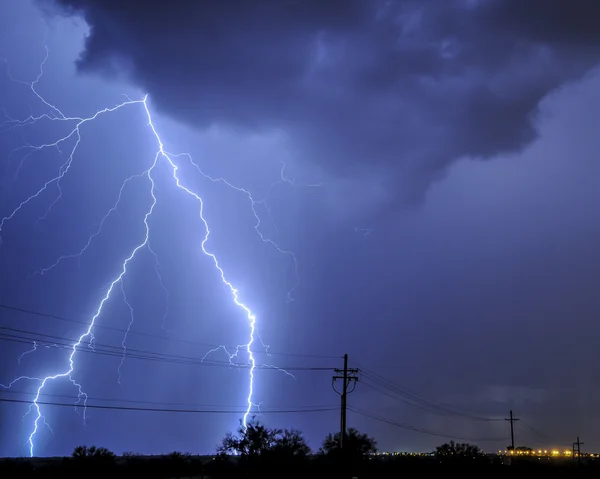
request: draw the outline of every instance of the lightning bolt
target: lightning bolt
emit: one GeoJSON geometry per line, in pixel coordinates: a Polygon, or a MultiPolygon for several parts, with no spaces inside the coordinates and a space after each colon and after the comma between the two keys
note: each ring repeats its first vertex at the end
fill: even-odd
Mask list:
{"type": "Polygon", "coordinates": [[[33,341],[33,345],[32,349],[26,351],[21,354],[18,359],[18,363],[20,364],[23,358],[23,357],[36,351],[37,351],[37,349],[38,345],[36,341],[33,341]]]}
{"type": "MultiPolygon", "coordinates": [[[[234,185],[227,180],[221,177],[215,178],[206,174],[192,158],[189,154],[184,153],[176,156],[185,156],[196,170],[206,179],[214,183],[221,183],[232,189],[237,191],[245,195],[249,202],[251,210],[255,219],[255,223],[254,228],[261,240],[275,248],[280,253],[289,256],[293,262],[296,281],[292,287],[287,293],[287,298],[289,302],[294,301],[293,293],[300,283],[299,278],[298,263],[296,255],[292,252],[281,248],[277,243],[263,234],[260,229],[261,223],[261,219],[255,207],[259,204],[264,205],[270,215],[272,210],[268,205],[266,198],[256,201],[250,191],[241,187],[234,185]]],[[[284,177],[285,163],[281,171],[282,182],[292,182],[284,177]]],[[[271,185],[270,189],[279,182],[276,182],[271,185]]]]}
{"type": "Polygon", "coordinates": [[[123,281],[120,282],[120,283],[123,300],[128,308],[130,316],[130,319],[121,344],[123,349],[123,352],[120,363],[118,367],[118,383],[121,384],[122,376],[121,369],[124,363],[126,356],[126,352],[127,348],[126,344],[127,338],[135,319],[134,310],[128,300],[123,281]]]}
{"type": "MultiPolygon", "coordinates": [[[[292,301],[292,293],[299,285],[298,264],[295,254],[279,247],[277,243],[266,236],[260,230],[261,220],[255,206],[262,204],[269,210],[265,199],[256,201],[248,190],[232,184],[223,178],[215,178],[205,174],[188,153],[173,154],[165,150],[164,143],[154,123],[148,103],[148,95],[138,100],[129,99],[115,106],[98,110],[90,117],[78,117],[68,116],[41,96],[36,88],[43,75],[43,69],[48,59],[48,48],[40,67],[39,74],[33,82],[26,82],[12,78],[7,63],[7,74],[11,80],[28,86],[32,93],[49,109],[49,113],[18,120],[13,119],[5,112],[7,119],[0,127],[1,132],[45,121],[57,121],[74,124],[69,133],[52,143],[37,145],[27,144],[18,149],[27,151],[20,163],[17,172],[21,169],[24,161],[34,153],[53,148],[60,151],[71,139],[73,143],[65,160],[54,177],[44,183],[37,191],[26,198],[10,213],[0,219],[0,236],[9,221],[30,203],[44,194],[51,186],[55,187],[57,194],[40,220],[46,218],[53,207],[62,198],[61,181],[68,173],[74,161],[78,147],[82,139],[82,129],[102,115],[113,113],[126,107],[142,106],[150,132],[157,148],[151,166],[140,174],[129,177],[124,181],[114,204],[104,216],[86,243],[79,251],[59,257],[54,263],[36,272],[42,275],[47,273],[67,259],[80,258],[90,247],[95,238],[99,236],[110,216],[117,211],[125,188],[132,180],[141,179],[147,181],[149,186],[150,203],[143,216],[144,234],[138,243],[123,260],[119,272],[107,286],[86,329],[73,344],[64,370],[44,377],[19,376],[7,385],[0,384],[1,388],[9,388],[19,381],[37,381],[38,387],[28,413],[35,411],[36,415],[28,440],[30,457],[34,455],[35,439],[41,425],[46,423],[39,400],[45,388],[50,382],[61,379],[69,380],[76,387],[78,400],[75,405],[83,405],[83,419],[85,425],[87,396],[81,385],[74,377],[76,367],[75,360],[78,351],[86,345],[93,348],[95,325],[116,288],[120,287],[123,298],[130,311],[130,321],[122,342],[123,354],[118,370],[120,384],[121,378],[121,368],[126,355],[126,339],[134,320],[133,309],[127,299],[123,283],[130,265],[142,250],[148,251],[155,258],[155,266],[162,288],[168,294],[161,277],[158,257],[150,245],[150,220],[157,203],[154,175],[160,162],[168,167],[170,176],[179,190],[197,204],[198,215],[205,232],[200,244],[203,254],[211,259],[218,276],[228,292],[233,302],[241,311],[245,317],[248,329],[248,343],[238,346],[233,354],[223,347],[209,351],[207,355],[221,349],[229,355],[231,361],[243,352],[248,356],[249,384],[245,412],[242,418],[243,426],[247,427],[248,418],[253,408],[259,406],[253,402],[257,364],[252,349],[257,339],[257,318],[249,306],[240,298],[239,291],[227,277],[216,255],[207,248],[211,231],[204,214],[205,205],[202,197],[187,186],[180,177],[178,160],[184,158],[205,178],[216,183],[221,183],[247,196],[255,220],[255,229],[261,240],[292,259],[297,280],[287,296],[292,301]]],[[[294,183],[284,176],[285,163],[281,170],[281,182],[294,183]]],[[[163,329],[168,310],[168,302],[163,319],[163,329]]],[[[38,347],[34,342],[34,349],[23,354],[32,353],[38,347]]],[[[280,369],[269,364],[263,367],[280,369]]]]}
{"type": "MultiPolygon", "coordinates": [[[[244,348],[248,356],[248,360],[250,364],[249,373],[250,378],[249,385],[249,389],[246,401],[247,407],[242,419],[242,423],[246,428],[248,417],[254,405],[253,400],[255,372],[256,368],[256,361],[252,349],[255,340],[256,326],[256,317],[250,308],[239,297],[238,291],[227,278],[215,254],[209,251],[206,246],[210,236],[210,230],[209,225],[204,216],[204,202],[200,196],[188,188],[182,183],[178,173],[179,168],[174,159],[176,156],[165,151],[163,142],[154,125],[147,101],[147,97],[144,97],[143,104],[149,125],[158,145],[158,149],[155,159],[155,163],[161,158],[167,162],[171,169],[172,176],[175,182],[176,186],[197,202],[199,217],[203,224],[205,229],[205,235],[201,242],[201,248],[204,254],[212,259],[213,263],[219,274],[221,280],[230,292],[233,301],[245,314],[249,327],[249,339],[244,348]]],[[[188,158],[191,163],[201,171],[193,161],[190,154],[182,154],[188,158]]]]}
{"type": "Polygon", "coordinates": [[[94,240],[102,231],[105,224],[108,219],[117,209],[121,201],[124,190],[131,181],[136,178],[142,178],[146,174],[142,173],[137,175],[134,175],[126,179],[121,185],[117,199],[114,204],[103,217],[94,232],[89,237],[85,245],[77,252],[61,256],[52,264],[37,271],[36,274],[42,275],[52,270],[65,260],[75,258],[80,260],[83,255],[89,248],[94,240]]]}
{"type": "Polygon", "coordinates": [[[38,341],[33,341],[33,345],[31,349],[24,352],[19,356],[18,360],[18,364],[20,364],[22,360],[25,356],[35,352],[36,352],[39,346],[43,347],[47,349],[49,349],[52,347],[59,348],[59,346],[54,344],[48,345],[40,345],[36,342],[38,341]]]}
{"type": "MultiPolygon", "coordinates": [[[[85,118],[73,117],[67,117],[55,107],[51,107],[60,115],[56,120],[69,121],[76,121],[75,127],[64,137],[53,143],[49,143],[36,146],[32,145],[28,145],[20,148],[30,149],[33,152],[38,152],[50,148],[58,148],[70,139],[75,137],[75,142],[66,161],[60,167],[57,175],[44,183],[42,187],[36,192],[25,199],[8,215],[0,219],[0,235],[6,223],[15,217],[24,207],[44,193],[50,186],[56,185],[59,193],[49,206],[44,216],[47,216],[51,209],[58,201],[61,198],[62,192],[60,188],[60,182],[68,172],[72,166],[76,151],[81,141],[81,127],[87,123],[91,122],[103,114],[115,112],[125,106],[140,103],[145,104],[145,99],[143,100],[129,100],[111,108],[105,108],[96,112],[93,116],[85,118]]],[[[52,117],[43,116],[38,119],[52,119],[52,117]]],[[[2,236],[0,236],[0,244],[2,244],[2,236]]],[[[14,119],[7,122],[15,123],[14,119]]],[[[35,86],[31,87],[35,92],[35,86]]],[[[17,121],[16,124],[22,124],[17,121]]]]}
{"type": "Polygon", "coordinates": [[[367,228],[355,227],[354,230],[354,232],[358,233],[364,236],[369,236],[371,235],[373,230],[371,228],[367,228]]]}
{"type": "MultiPolygon", "coordinates": [[[[96,321],[102,312],[105,304],[109,299],[116,285],[121,282],[127,271],[127,267],[139,251],[147,245],[150,231],[149,225],[148,221],[155,207],[157,200],[155,194],[155,185],[152,174],[157,164],[159,156],[157,155],[151,167],[147,170],[146,175],[150,183],[150,192],[152,199],[151,205],[144,215],[145,234],[143,239],[131,252],[122,264],[121,271],[117,276],[110,284],[104,296],[101,300],[86,330],[73,345],[68,360],[69,365],[68,369],[62,372],[42,378],[33,401],[33,405],[37,413],[34,423],[33,429],[28,439],[31,458],[34,454],[34,439],[38,431],[39,423],[43,418],[40,405],[38,403],[40,397],[47,383],[62,378],[67,378],[77,389],[79,402],[83,397],[84,413],[84,422],[85,420],[85,407],[87,400],[87,395],[83,391],[82,387],[72,376],[74,372],[75,368],[74,358],[79,347],[83,344],[86,339],[91,339],[93,329],[96,321]]],[[[22,379],[33,379],[31,378],[22,376],[12,381],[9,386],[11,386],[22,379]]]]}
{"type": "Polygon", "coordinates": [[[163,330],[167,331],[166,326],[166,322],[169,312],[169,302],[170,292],[166,287],[163,280],[159,261],[158,256],[148,244],[148,249],[153,256],[155,260],[155,271],[157,275],[160,285],[165,294],[165,308],[164,313],[162,318],[161,327],[163,330]]]}
{"type": "MultiPolygon", "coordinates": [[[[323,183],[302,183],[298,184],[295,179],[287,177],[285,171],[287,168],[287,163],[281,160],[280,179],[271,183],[271,184],[264,198],[255,202],[251,198],[252,204],[262,204],[266,211],[272,226],[277,234],[280,234],[274,219],[273,221],[272,209],[267,199],[275,188],[277,186],[281,184],[288,184],[293,187],[300,186],[311,188],[321,187],[323,183]]],[[[293,252],[284,252],[293,256],[296,278],[296,282],[293,288],[287,293],[288,301],[293,301],[292,293],[300,285],[300,280],[297,261],[293,252]]],[[[260,227],[260,218],[257,218],[256,228],[260,227]]],[[[256,212],[254,209],[255,217],[257,216],[256,212]]],[[[262,239],[263,241],[268,242],[270,241],[262,239]]]]}

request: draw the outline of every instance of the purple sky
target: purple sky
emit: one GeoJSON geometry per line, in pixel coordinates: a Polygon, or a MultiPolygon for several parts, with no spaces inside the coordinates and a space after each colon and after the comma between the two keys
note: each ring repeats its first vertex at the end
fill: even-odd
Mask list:
{"type": "MultiPolygon", "coordinates": [[[[351,366],[365,371],[350,399],[349,425],[375,436],[381,450],[429,450],[450,438],[465,438],[489,450],[504,448],[511,438],[505,418],[511,408],[522,421],[516,431],[518,445],[569,447],[578,435],[590,450],[600,450],[597,373],[599,254],[600,227],[594,205],[600,204],[600,138],[599,6],[593,1],[442,0],[436,1],[259,1],[250,3],[177,1],[150,8],[131,0],[111,3],[95,0],[0,0],[0,104],[6,121],[51,113],[25,82],[35,80],[47,49],[49,55],[36,91],[67,116],[90,117],[95,111],[149,94],[148,105],[167,151],[190,153],[204,173],[251,191],[261,222],[259,232],[279,246],[261,240],[248,196],[224,184],[208,181],[183,157],[176,158],[182,180],[202,198],[211,233],[207,246],[257,317],[256,362],[290,369],[294,377],[273,369],[257,369],[254,396],[269,426],[300,428],[314,448],[339,425],[338,397],[331,389],[331,371],[348,352],[351,366]]],[[[74,376],[96,406],[212,410],[197,414],[89,408],[86,427],[72,407],[41,406],[50,430],[41,423],[34,442],[36,455],[63,455],[84,442],[122,451],[211,453],[222,436],[237,426],[248,392],[248,370],[228,369],[222,350],[199,362],[212,345],[247,343],[248,324],[200,246],[205,233],[196,202],[175,187],[165,161],[156,170],[157,205],[150,221],[151,246],[159,261],[162,283],[156,273],[154,256],[144,247],[122,281],[135,318],[126,344],[138,357],[125,359],[119,381],[120,347],[131,315],[118,284],[97,320],[97,353],[77,352],[74,376]]],[[[143,217],[151,202],[147,181],[138,178],[127,185],[118,208],[81,258],[68,259],[41,276],[35,272],[82,248],[116,199],[124,180],[150,167],[157,147],[141,103],[85,123],[73,165],[61,182],[62,196],[40,221],[58,194],[54,184],[2,224],[0,254],[0,384],[20,376],[43,377],[68,369],[68,350],[43,345],[72,343],[82,334],[125,259],[144,236],[143,217]],[[71,320],[19,313],[11,307],[71,320]],[[38,350],[17,360],[38,339],[38,350]]],[[[28,154],[21,146],[54,143],[75,125],[46,119],[24,127],[0,126],[0,218],[5,217],[58,173],[70,144],[28,154]]],[[[0,392],[0,456],[27,455],[35,413],[26,416],[30,401],[39,383],[25,379],[0,392]]],[[[71,404],[78,390],[66,378],[49,383],[39,401],[71,404]]]]}

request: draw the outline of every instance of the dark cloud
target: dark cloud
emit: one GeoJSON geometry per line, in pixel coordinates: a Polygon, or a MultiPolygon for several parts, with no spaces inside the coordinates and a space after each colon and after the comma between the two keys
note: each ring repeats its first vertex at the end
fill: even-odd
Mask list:
{"type": "Polygon", "coordinates": [[[68,13],[82,13],[92,29],[79,65],[84,71],[112,71],[123,68],[153,96],[156,105],[170,115],[200,128],[217,122],[250,129],[284,129],[298,151],[339,177],[365,171],[391,180],[408,179],[401,187],[409,196],[421,194],[433,177],[455,159],[466,156],[484,158],[521,149],[536,137],[535,112],[542,97],[571,80],[578,79],[598,62],[600,51],[600,4],[594,0],[460,0],[402,1],[326,0],[198,1],[142,2],[138,0],[53,0],[68,13]]]}

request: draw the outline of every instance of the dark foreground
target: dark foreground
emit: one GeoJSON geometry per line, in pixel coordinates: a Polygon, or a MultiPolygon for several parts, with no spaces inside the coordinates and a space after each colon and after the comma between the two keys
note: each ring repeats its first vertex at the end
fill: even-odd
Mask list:
{"type": "Polygon", "coordinates": [[[600,472],[600,461],[583,462],[580,466],[573,460],[522,461],[511,466],[504,464],[501,458],[491,457],[475,461],[441,462],[433,457],[417,458],[406,457],[390,458],[379,458],[375,457],[346,460],[323,456],[313,456],[299,460],[280,461],[253,459],[250,463],[243,458],[225,458],[206,456],[175,457],[171,456],[137,456],[133,457],[117,457],[109,459],[82,458],[33,458],[0,459],[0,479],[107,477],[111,479],[136,477],[156,479],[177,478],[196,478],[200,479],[241,478],[318,477],[335,478],[397,478],[446,477],[450,475],[460,477],[508,478],[542,476],[546,478],[596,477],[600,472]]]}

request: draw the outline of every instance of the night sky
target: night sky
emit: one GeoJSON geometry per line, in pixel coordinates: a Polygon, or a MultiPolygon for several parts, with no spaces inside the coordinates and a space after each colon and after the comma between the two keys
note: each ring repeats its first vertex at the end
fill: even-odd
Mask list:
{"type": "MultiPolygon", "coordinates": [[[[590,451],[600,450],[599,409],[600,224],[596,207],[600,204],[600,69],[600,4],[595,0],[297,0],[140,2],[136,0],[0,0],[0,237],[0,383],[6,385],[20,376],[40,378],[69,370],[69,347],[84,332],[131,251],[145,239],[144,217],[153,201],[147,175],[158,149],[143,103],[133,103],[81,125],[79,146],[66,174],[13,214],[17,207],[63,171],[78,135],[46,149],[73,130],[78,120],[61,120],[56,109],[67,117],[91,117],[96,111],[149,95],[146,104],[167,152],[192,156],[172,156],[183,184],[202,198],[210,235],[205,245],[256,317],[254,402],[268,426],[301,429],[313,448],[339,427],[339,396],[331,389],[332,368],[342,367],[344,353],[361,378],[349,399],[348,425],[375,436],[380,450],[426,451],[452,438],[474,442],[490,451],[509,445],[508,410],[523,420],[516,427],[516,445],[568,448],[578,435],[590,451]],[[119,204],[98,228],[121,194],[119,204]]],[[[39,399],[43,416],[34,439],[36,456],[68,455],[79,444],[104,446],[114,451],[212,453],[224,434],[236,428],[245,409],[249,384],[248,353],[241,352],[231,368],[225,350],[203,356],[218,345],[247,344],[250,325],[201,245],[206,233],[197,201],[175,185],[169,164],[161,158],[154,171],[156,206],[148,220],[150,242],[138,251],[96,320],[92,345],[87,337],[74,357],[73,381],[80,384],[93,408],[73,410],[79,389],[66,378],[48,382],[39,399]],[[127,357],[120,368],[124,335],[132,318],[127,357]]],[[[36,410],[25,417],[40,382],[26,378],[0,393],[0,456],[27,456],[36,410]]]]}

